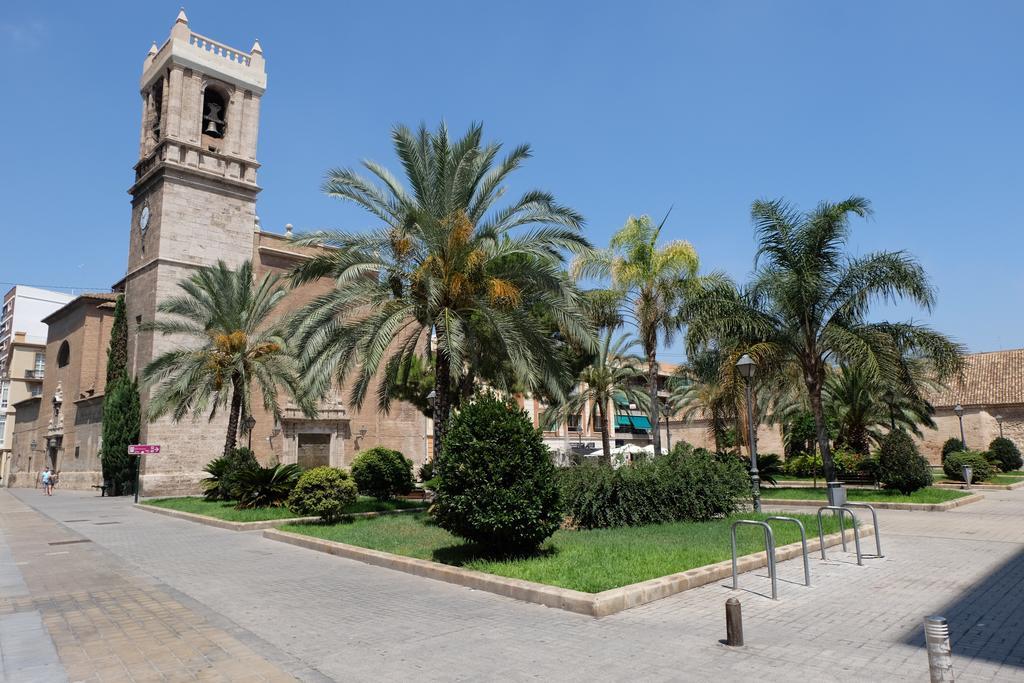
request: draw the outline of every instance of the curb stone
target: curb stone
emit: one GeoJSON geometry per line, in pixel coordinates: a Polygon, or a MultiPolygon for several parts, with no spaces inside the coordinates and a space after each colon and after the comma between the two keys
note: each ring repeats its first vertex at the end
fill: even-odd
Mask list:
{"type": "MultiPolygon", "coordinates": [[[[596,593],[590,593],[517,579],[503,577],[426,560],[418,559],[269,528],[263,534],[265,538],[366,563],[550,607],[595,617],[603,617],[730,577],[732,573],[731,559],[678,573],[596,593]]],[[[765,552],[742,556],[737,559],[738,573],[745,573],[767,565],[765,552]]],[[[776,547],[776,559],[782,561],[802,556],[801,542],[776,547]]],[[[825,536],[825,548],[841,544],[839,532],[825,536]]],[[[871,537],[875,531],[871,524],[860,524],[861,538],[871,537]]],[[[808,538],[808,554],[820,550],[819,537],[808,538]]]]}
{"type": "MultiPolygon", "coordinates": [[[[984,500],[984,496],[980,494],[972,494],[964,497],[942,503],[929,504],[919,503],[906,503],[877,501],[850,501],[853,502],[866,502],[876,509],[941,512],[984,500]]],[[[762,498],[762,504],[766,506],[820,507],[828,503],[824,500],[805,500],[762,498]]]]}
{"type": "MultiPolygon", "coordinates": [[[[320,518],[315,516],[305,517],[287,518],[249,522],[233,522],[205,515],[180,511],[142,503],[134,503],[133,507],[155,513],[219,528],[239,532],[272,529],[282,525],[318,522],[320,518]]],[[[416,508],[347,514],[342,518],[369,518],[387,515],[415,512],[422,512],[425,508],[416,508]]]]}

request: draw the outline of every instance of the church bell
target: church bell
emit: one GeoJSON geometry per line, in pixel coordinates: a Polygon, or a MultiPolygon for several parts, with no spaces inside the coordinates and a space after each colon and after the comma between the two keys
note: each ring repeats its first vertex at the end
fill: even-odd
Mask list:
{"type": "Polygon", "coordinates": [[[223,126],[224,122],[220,117],[221,106],[213,102],[208,102],[208,111],[204,118],[205,125],[204,133],[212,137],[220,138],[223,134],[223,126]]]}

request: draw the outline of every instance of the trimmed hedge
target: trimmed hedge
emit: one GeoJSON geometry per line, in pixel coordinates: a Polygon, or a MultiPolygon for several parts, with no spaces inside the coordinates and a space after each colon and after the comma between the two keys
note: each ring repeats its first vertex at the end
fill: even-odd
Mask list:
{"type": "Polygon", "coordinates": [[[409,493],[413,487],[412,462],[406,458],[398,451],[379,446],[364,451],[356,456],[351,467],[352,476],[360,493],[382,500],[389,500],[397,496],[409,493]]]}
{"type": "Polygon", "coordinates": [[[541,432],[534,428],[526,413],[513,404],[503,402],[488,393],[463,404],[451,420],[435,470],[440,473],[436,487],[436,499],[432,512],[439,526],[456,535],[484,546],[487,551],[500,554],[527,553],[533,551],[558,529],[563,519],[554,467],[549,450],[543,443],[541,432]]]}
{"type": "Polygon", "coordinates": [[[998,437],[989,444],[989,456],[998,463],[999,469],[1003,472],[1008,472],[1020,469],[1024,464],[1024,459],[1014,442],[1007,438],[1002,437],[998,437]]]}
{"type": "Polygon", "coordinates": [[[909,494],[932,484],[932,474],[927,460],[920,455],[916,446],[910,437],[903,430],[896,430],[885,436],[880,448],[878,458],[878,478],[886,488],[895,489],[904,494],[909,494]]]}
{"type": "Polygon", "coordinates": [[[288,507],[297,514],[305,516],[318,515],[325,522],[330,523],[339,519],[345,507],[355,502],[358,496],[356,483],[350,479],[346,471],[336,468],[322,466],[308,470],[302,474],[287,500],[288,507]]]}
{"type": "Polygon", "coordinates": [[[750,480],[742,459],[731,455],[721,455],[675,448],[670,454],[645,462],[614,469],[606,465],[585,465],[565,470],[559,475],[567,512],[573,524],[582,529],[634,526],[675,521],[704,521],[732,514],[750,497],[750,480]]]}
{"type": "Polygon", "coordinates": [[[963,481],[961,466],[966,465],[972,467],[972,482],[982,482],[990,478],[993,473],[993,469],[985,454],[971,451],[962,451],[949,454],[943,463],[943,470],[949,479],[957,481],[963,481]]]}

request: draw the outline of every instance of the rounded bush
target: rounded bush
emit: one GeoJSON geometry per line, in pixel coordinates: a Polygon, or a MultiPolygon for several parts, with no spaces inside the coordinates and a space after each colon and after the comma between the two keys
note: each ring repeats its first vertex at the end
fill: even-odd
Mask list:
{"type": "Polygon", "coordinates": [[[454,534],[484,546],[488,551],[503,554],[525,553],[534,550],[558,529],[562,521],[556,474],[549,450],[525,413],[513,404],[503,402],[486,393],[463,405],[451,420],[435,469],[438,479],[433,514],[439,525],[454,534]]]}
{"type": "Polygon", "coordinates": [[[969,465],[972,469],[972,482],[982,482],[990,478],[993,473],[992,467],[985,455],[981,453],[968,451],[961,451],[949,454],[943,464],[944,472],[949,479],[957,481],[963,481],[962,472],[962,465],[969,465]]]}
{"type": "Polygon", "coordinates": [[[932,481],[932,474],[927,460],[920,455],[912,439],[903,430],[897,430],[890,433],[883,439],[878,456],[878,479],[886,488],[897,490],[904,494],[908,494],[931,485],[932,481]]]}
{"type": "Polygon", "coordinates": [[[307,516],[318,515],[324,521],[329,523],[335,521],[342,515],[344,508],[354,503],[358,496],[356,485],[345,470],[324,466],[308,469],[302,474],[287,501],[288,508],[300,515],[307,516]]]}
{"type": "Polygon", "coordinates": [[[1008,472],[1020,469],[1024,464],[1024,459],[1014,442],[1007,438],[1002,437],[998,437],[989,444],[989,454],[997,463],[1001,472],[1008,472]]]}
{"type": "Polygon", "coordinates": [[[941,452],[942,456],[942,461],[945,462],[946,458],[952,453],[965,451],[963,443],[959,438],[951,437],[944,442],[941,452]]]}
{"type": "Polygon", "coordinates": [[[351,467],[352,476],[360,493],[382,500],[389,500],[397,496],[409,493],[413,487],[412,462],[397,451],[379,446],[364,451],[356,456],[351,467]]]}

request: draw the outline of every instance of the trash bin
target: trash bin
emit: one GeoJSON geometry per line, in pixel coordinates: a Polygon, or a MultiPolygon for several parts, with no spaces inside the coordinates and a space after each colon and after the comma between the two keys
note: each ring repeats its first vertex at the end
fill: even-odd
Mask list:
{"type": "Polygon", "coordinates": [[[843,506],[847,501],[846,489],[844,488],[842,483],[838,481],[827,482],[828,505],[833,506],[843,506]]]}
{"type": "Polygon", "coordinates": [[[967,489],[969,489],[971,485],[973,473],[972,467],[968,465],[962,465],[962,477],[967,489]]]}

